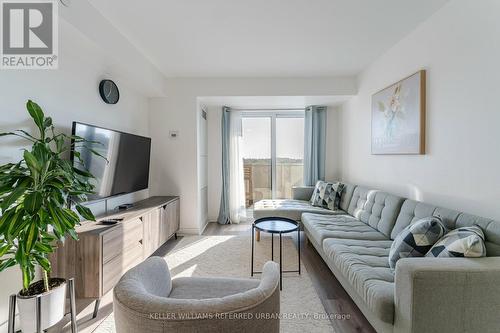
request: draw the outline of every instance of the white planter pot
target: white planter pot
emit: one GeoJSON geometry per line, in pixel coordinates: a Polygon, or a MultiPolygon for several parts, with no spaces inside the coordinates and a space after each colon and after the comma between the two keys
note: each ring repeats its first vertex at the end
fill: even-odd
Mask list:
{"type": "MultiPolygon", "coordinates": [[[[56,324],[63,318],[65,313],[66,287],[67,283],[65,282],[62,284],[41,295],[41,329],[44,330],[56,324]]],[[[22,296],[18,294],[17,296],[17,300],[19,311],[21,329],[23,333],[31,333],[36,332],[36,296],[28,297],[22,296]]]]}

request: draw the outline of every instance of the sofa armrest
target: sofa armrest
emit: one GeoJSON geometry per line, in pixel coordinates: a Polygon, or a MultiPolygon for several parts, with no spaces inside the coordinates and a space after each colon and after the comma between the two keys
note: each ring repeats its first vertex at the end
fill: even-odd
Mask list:
{"type": "Polygon", "coordinates": [[[312,195],[315,188],[315,186],[293,186],[292,189],[292,198],[295,200],[301,200],[308,201],[310,200],[312,195]]]}
{"type": "Polygon", "coordinates": [[[396,265],[395,282],[395,332],[499,332],[500,325],[500,257],[486,257],[484,258],[407,258],[399,260],[396,265]]]}

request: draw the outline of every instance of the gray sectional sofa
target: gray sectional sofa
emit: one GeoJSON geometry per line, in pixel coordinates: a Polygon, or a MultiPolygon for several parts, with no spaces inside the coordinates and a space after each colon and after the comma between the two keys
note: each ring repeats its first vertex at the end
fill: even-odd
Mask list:
{"type": "Polygon", "coordinates": [[[294,200],[285,200],[255,204],[255,217],[274,216],[284,216],[296,219],[299,214],[296,208],[287,211],[287,207],[302,206],[306,208],[300,216],[305,235],[373,326],[379,332],[500,332],[500,222],[400,197],[361,186],[346,184],[341,199],[340,210],[335,212],[311,212],[307,204],[314,187],[295,188],[294,200]],[[399,260],[394,271],[389,268],[388,256],[391,245],[398,233],[411,223],[428,216],[439,216],[449,229],[465,226],[478,225],[484,232],[486,238],[487,258],[407,258],[399,260]],[[276,205],[274,211],[270,207],[276,205]]]}

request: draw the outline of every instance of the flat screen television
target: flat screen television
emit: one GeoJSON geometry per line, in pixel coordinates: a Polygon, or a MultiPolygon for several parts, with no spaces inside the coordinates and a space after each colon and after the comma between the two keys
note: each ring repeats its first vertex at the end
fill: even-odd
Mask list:
{"type": "Polygon", "coordinates": [[[89,201],[93,201],[123,194],[134,192],[148,188],[151,145],[151,139],[146,137],[121,132],[87,124],[77,122],[73,122],[72,129],[72,134],[97,143],[91,143],[85,144],[105,157],[107,161],[103,158],[91,153],[88,149],[84,149],[77,145],[71,153],[71,158],[73,165],[81,168],[83,163],[84,167],[96,178],[90,181],[95,185],[95,194],[87,196],[89,201]],[[80,159],[76,158],[74,151],[80,152],[80,159]]]}

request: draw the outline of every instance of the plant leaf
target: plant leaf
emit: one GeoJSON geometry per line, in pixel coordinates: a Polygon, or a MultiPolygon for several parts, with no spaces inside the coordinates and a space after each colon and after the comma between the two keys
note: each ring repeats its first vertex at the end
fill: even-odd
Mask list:
{"type": "Polygon", "coordinates": [[[41,168],[39,163],[37,159],[32,153],[27,150],[25,150],[24,153],[24,159],[28,167],[32,173],[33,178],[37,177],[39,173],[41,168]]]}
{"type": "Polygon", "coordinates": [[[11,209],[3,213],[3,214],[0,218],[0,234],[3,234],[4,230],[7,229],[7,228],[11,222],[12,218],[16,213],[15,209],[11,209]]]}
{"type": "Polygon", "coordinates": [[[90,178],[94,178],[94,176],[88,172],[80,169],[74,168],[72,169],[78,174],[84,177],[90,178]]]}
{"type": "Polygon", "coordinates": [[[40,252],[50,253],[54,251],[53,250],[52,246],[45,244],[41,242],[36,242],[35,247],[34,245],[35,250],[39,251],[40,252]]]}
{"type": "Polygon", "coordinates": [[[32,220],[28,218],[24,218],[25,212],[24,210],[18,210],[10,222],[10,223],[9,227],[7,231],[6,237],[12,239],[17,237],[20,231],[27,227],[32,220]]]}
{"type": "Polygon", "coordinates": [[[42,136],[45,131],[44,124],[44,119],[45,117],[43,112],[39,105],[34,102],[30,100],[29,99],[26,105],[26,106],[29,113],[32,118],[42,134],[42,136]]]}
{"type": "Polygon", "coordinates": [[[74,229],[69,229],[68,232],[73,239],[78,241],[79,239],[77,234],[74,229]]]}
{"type": "Polygon", "coordinates": [[[25,249],[26,253],[30,253],[38,238],[38,227],[36,223],[32,223],[28,230],[27,234],[26,235],[26,244],[25,249]]]}
{"type": "Polygon", "coordinates": [[[15,265],[16,264],[16,260],[14,258],[10,258],[4,261],[0,261],[0,272],[3,271],[8,268],[15,265]]]}
{"type": "Polygon", "coordinates": [[[13,132],[3,132],[5,133],[0,133],[0,137],[5,136],[16,136],[27,140],[33,142],[35,142],[35,140],[20,134],[13,132]]]}
{"type": "Polygon", "coordinates": [[[35,255],[35,258],[38,263],[45,271],[50,272],[51,270],[51,266],[50,261],[46,258],[42,256],[38,255],[35,255]]]}
{"type": "Polygon", "coordinates": [[[27,195],[24,200],[24,206],[27,211],[32,214],[35,214],[41,207],[43,201],[43,197],[41,193],[37,191],[38,192],[33,192],[27,195]]]}
{"type": "Polygon", "coordinates": [[[95,221],[95,217],[91,210],[87,207],[84,206],[80,204],[76,204],[76,209],[79,214],[85,219],[91,221],[95,221]]]}
{"type": "Polygon", "coordinates": [[[12,250],[12,245],[8,243],[7,244],[0,246],[0,258],[4,256],[11,248],[12,250]]]}
{"type": "Polygon", "coordinates": [[[0,207],[3,213],[7,209],[13,204],[24,194],[26,190],[26,186],[22,184],[19,184],[3,201],[2,205],[0,207]]]}

